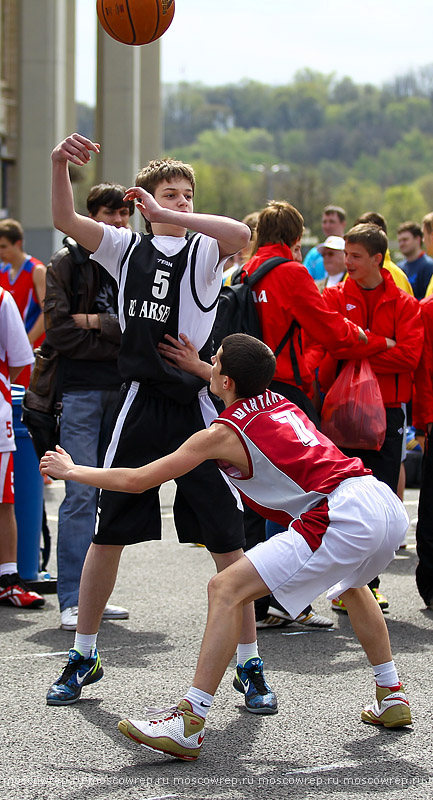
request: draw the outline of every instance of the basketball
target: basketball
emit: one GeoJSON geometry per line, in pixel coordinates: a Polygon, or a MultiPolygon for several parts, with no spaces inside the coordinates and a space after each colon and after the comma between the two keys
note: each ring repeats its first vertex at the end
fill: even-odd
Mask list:
{"type": "Polygon", "coordinates": [[[97,0],[97,15],[100,23],[105,31],[115,40],[128,45],[140,45],[147,44],[156,40],[163,35],[171,23],[174,15],[175,5],[175,0],[97,0]]]}

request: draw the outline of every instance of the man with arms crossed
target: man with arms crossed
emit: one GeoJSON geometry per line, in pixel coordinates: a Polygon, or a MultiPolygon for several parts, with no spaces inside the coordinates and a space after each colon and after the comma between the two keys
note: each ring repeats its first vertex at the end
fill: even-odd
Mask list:
{"type": "Polygon", "coordinates": [[[208,429],[198,432],[172,454],[135,470],[121,469],[104,470],[74,465],[66,451],[48,452],[41,461],[41,473],[88,483],[110,490],[138,493],[192,470],[207,459],[215,459],[248,503],[266,517],[285,524],[288,529],[254,548],[210,581],[208,621],[192,686],[177,705],[153,715],[151,719],[121,720],[119,731],[145,747],[186,760],[197,759],[204,736],[205,716],[239,639],[244,605],[271,591],[293,617],[324,590],[331,597],[342,595],[355,632],[372,665],[376,681],[376,701],[361,712],[362,721],[397,728],[411,723],[410,708],[393,662],[387,629],[381,610],[365,583],[389,564],[406,531],[409,520],[401,502],[386,485],[376,480],[358,458],[348,459],[320,432],[300,409],[280,395],[267,389],[275,369],[275,356],[265,344],[244,334],[233,334],[224,339],[211,366],[199,363],[197,373],[210,379],[211,391],[222,398],[226,408],[208,429]]]}

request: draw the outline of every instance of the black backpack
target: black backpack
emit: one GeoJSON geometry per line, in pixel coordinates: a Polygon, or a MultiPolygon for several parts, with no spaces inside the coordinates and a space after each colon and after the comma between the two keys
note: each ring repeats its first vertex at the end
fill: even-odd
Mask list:
{"type": "MultiPolygon", "coordinates": [[[[288,258],[272,257],[261,264],[251,276],[246,274],[241,266],[233,274],[231,284],[222,287],[219,297],[216,318],[213,331],[213,353],[217,351],[224,337],[233,333],[245,333],[259,339],[263,339],[261,327],[252,290],[255,284],[274,268],[279,265],[286,262],[288,258]]],[[[298,325],[294,320],[274,353],[277,357],[298,325]]]]}

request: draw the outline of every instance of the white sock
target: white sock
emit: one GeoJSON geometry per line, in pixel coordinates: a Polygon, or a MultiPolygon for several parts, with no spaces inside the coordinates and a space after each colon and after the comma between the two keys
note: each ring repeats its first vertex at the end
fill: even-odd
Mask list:
{"type": "Polygon", "coordinates": [[[193,713],[205,718],[212,704],[214,697],[207,693],[194,687],[191,687],[186,694],[184,698],[186,700],[191,704],[193,713]]]}
{"type": "Polygon", "coordinates": [[[237,647],[237,664],[243,666],[249,659],[254,658],[258,658],[259,656],[257,640],[251,643],[239,643],[237,647]]]}
{"type": "Polygon", "coordinates": [[[391,661],[377,665],[373,665],[374,674],[377,685],[384,687],[394,687],[399,685],[400,683],[397,671],[393,660],[391,661]]]}
{"type": "Polygon", "coordinates": [[[1,564],[0,565],[0,577],[7,574],[8,575],[17,573],[18,571],[16,562],[9,562],[1,564]]]}
{"type": "Polygon", "coordinates": [[[98,634],[85,635],[77,632],[75,636],[73,648],[82,654],[84,658],[88,658],[93,655],[96,650],[96,642],[98,634]]]}

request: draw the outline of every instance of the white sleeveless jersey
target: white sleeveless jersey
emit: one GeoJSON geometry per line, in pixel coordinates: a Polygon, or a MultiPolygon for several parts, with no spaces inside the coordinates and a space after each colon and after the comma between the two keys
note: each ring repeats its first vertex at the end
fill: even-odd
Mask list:
{"type": "Polygon", "coordinates": [[[0,452],[8,452],[16,449],[13,429],[12,414],[11,388],[9,366],[25,366],[33,363],[34,359],[32,348],[30,344],[17,306],[11,295],[0,287],[0,452]]]}

